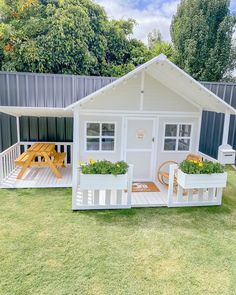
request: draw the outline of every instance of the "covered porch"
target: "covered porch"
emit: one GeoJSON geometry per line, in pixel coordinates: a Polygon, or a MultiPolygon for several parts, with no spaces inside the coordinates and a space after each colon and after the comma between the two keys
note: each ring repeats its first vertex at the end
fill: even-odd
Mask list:
{"type": "Polygon", "coordinates": [[[56,148],[57,152],[66,152],[65,164],[65,168],[60,168],[61,178],[56,178],[52,170],[48,167],[43,167],[37,166],[28,168],[22,178],[23,179],[17,179],[17,176],[21,170],[21,167],[15,165],[15,160],[19,155],[27,151],[27,149],[35,142],[18,142],[6,150],[0,153],[0,188],[41,188],[64,187],[72,187],[72,168],[73,142],[58,142],[54,143],[56,148]]]}
{"type": "MultiPolygon", "coordinates": [[[[73,206],[81,210],[92,209],[110,209],[144,207],[164,207],[188,206],[211,205],[219,205],[221,202],[221,192],[204,190],[194,193],[191,191],[187,194],[182,194],[181,191],[173,192],[173,183],[169,188],[155,180],[155,183],[159,190],[158,192],[131,192],[130,197],[127,191],[112,190],[95,190],[81,191],[79,183],[75,192],[76,196],[73,200],[73,206]]],[[[9,148],[0,154],[0,189],[25,188],[72,188],[73,184],[72,166],[73,160],[73,143],[63,142],[55,142],[56,150],[62,152],[66,151],[67,155],[64,168],[59,168],[63,178],[56,178],[49,167],[32,167],[27,170],[22,179],[16,179],[21,168],[16,166],[14,161],[20,154],[28,149],[34,142],[19,142],[9,148]]],[[[132,172],[131,170],[128,180],[131,185],[132,182],[132,172]]]]}
{"type": "MultiPolygon", "coordinates": [[[[45,164],[45,159],[39,155],[36,159],[35,166],[31,165],[24,173],[21,179],[16,179],[22,169],[22,166],[16,165],[15,160],[22,154],[27,152],[30,147],[38,142],[34,141],[22,141],[20,121],[20,117],[49,118],[68,118],[73,117],[73,112],[64,110],[63,108],[58,108],[22,107],[6,107],[2,106],[0,111],[16,118],[16,126],[17,142],[1,153],[0,154],[0,188],[35,188],[72,187],[72,174],[73,152],[73,142],[57,142],[39,141],[44,144],[53,145],[57,154],[62,153],[66,155],[64,161],[65,167],[59,167],[60,178],[56,177],[51,168],[45,164]]],[[[49,126],[49,128],[53,128],[53,126],[49,126]]]]}

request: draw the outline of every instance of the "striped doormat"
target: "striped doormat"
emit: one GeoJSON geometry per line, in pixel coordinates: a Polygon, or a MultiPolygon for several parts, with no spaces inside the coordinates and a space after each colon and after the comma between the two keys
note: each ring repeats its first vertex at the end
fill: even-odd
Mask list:
{"type": "Polygon", "coordinates": [[[151,182],[133,182],[132,187],[132,192],[160,192],[159,188],[157,187],[155,183],[151,182]]]}

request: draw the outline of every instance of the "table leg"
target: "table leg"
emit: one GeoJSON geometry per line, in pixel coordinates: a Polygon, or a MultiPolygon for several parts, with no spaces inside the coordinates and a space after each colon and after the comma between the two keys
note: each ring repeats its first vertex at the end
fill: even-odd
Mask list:
{"type": "Polygon", "coordinates": [[[51,169],[57,178],[62,178],[62,176],[58,169],[56,167],[51,160],[47,153],[42,153],[45,159],[45,160],[48,164],[51,169]]]}
{"type": "Polygon", "coordinates": [[[30,165],[31,162],[34,157],[34,154],[32,153],[30,153],[28,160],[23,164],[25,165],[23,165],[21,170],[17,176],[17,179],[21,179],[23,175],[27,169],[30,165]]]}

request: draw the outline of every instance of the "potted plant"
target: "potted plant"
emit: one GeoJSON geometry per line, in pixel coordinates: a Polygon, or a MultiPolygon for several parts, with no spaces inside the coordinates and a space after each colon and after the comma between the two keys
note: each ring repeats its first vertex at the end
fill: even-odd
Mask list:
{"type": "Polygon", "coordinates": [[[213,162],[205,160],[206,161],[200,162],[189,160],[185,160],[179,164],[179,168],[177,172],[177,181],[179,185],[185,189],[202,188],[220,188],[226,186],[227,178],[227,174],[224,170],[224,166],[217,162],[213,162]]]}
{"type": "Polygon", "coordinates": [[[90,159],[88,163],[80,163],[80,189],[86,190],[107,189],[117,189],[115,190],[127,188],[128,176],[127,178],[128,167],[129,167],[127,163],[123,161],[116,162],[114,163],[106,160],[100,161],[95,161],[90,159]]]}

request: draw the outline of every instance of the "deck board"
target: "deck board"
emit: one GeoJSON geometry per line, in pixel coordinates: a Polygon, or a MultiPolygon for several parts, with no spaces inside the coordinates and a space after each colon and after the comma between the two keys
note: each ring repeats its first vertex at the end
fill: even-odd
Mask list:
{"type": "Polygon", "coordinates": [[[159,192],[144,192],[132,193],[131,206],[132,207],[158,207],[167,206],[167,194],[165,191],[161,191],[159,192]]]}
{"type": "Polygon", "coordinates": [[[17,176],[21,168],[16,168],[3,182],[0,186],[0,188],[42,188],[65,187],[72,187],[72,168],[69,164],[67,167],[59,169],[62,175],[62,178],[56,178],[55,176],[49,167],[31,167],[27,170],[22,179],[16,179],[17,176]]]}

